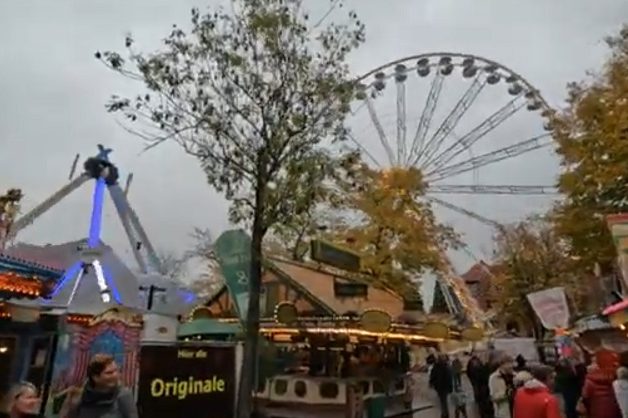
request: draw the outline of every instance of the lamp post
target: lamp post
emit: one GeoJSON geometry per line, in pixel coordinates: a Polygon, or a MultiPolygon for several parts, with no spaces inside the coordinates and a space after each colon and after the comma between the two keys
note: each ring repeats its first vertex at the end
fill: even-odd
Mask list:
{"type": "Polygon", "coordinates": [[[164,293],[168,290],[166,288],[160,287],[152,284],[149,286],[141,286],[140,285],[139,290],[147,293],[147,307],[146,307],[148,311],[152,310],[155,295],[158,293],[164,293]]]}

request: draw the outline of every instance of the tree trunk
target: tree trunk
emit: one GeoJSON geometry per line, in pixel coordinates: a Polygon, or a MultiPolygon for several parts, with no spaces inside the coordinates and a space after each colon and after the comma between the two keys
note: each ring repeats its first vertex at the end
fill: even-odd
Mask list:
{"type": "Polygon", "coordinates": [[[246,323],[244,352],[238,391],[238,404],[237,418],[250,418],[253,410],[253,395],[257,366],[259,330],[261,280],[262,272],[262,244],[264,232],[261,223],[261,214],[255,216],[252,229],[251,248],[251,267],[249,281],[249,299],[246,323]]]}
{"type": "Polygon", "coordinates": [[[241,369],[237,405],[237,418],[250,418],[254,408],[253,392],[255,385],[256,372],[258,363],[258,349],[262,263],[262,244],[266,229],[264,221],[265,211],[265,189],[267,184],[266,167],[267,156],[263,152],[258,159],[258,175],[255,193],[255,207],[253,219],[251,242],[251,261],[249,283],[249,297],[246,324],[243,363],[241,369]]]}

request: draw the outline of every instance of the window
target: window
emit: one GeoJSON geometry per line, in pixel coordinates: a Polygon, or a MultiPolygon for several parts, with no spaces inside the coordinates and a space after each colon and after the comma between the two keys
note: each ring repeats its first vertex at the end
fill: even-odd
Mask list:
{"type": "Polygon", "coordinates": [[[276,379],[274,383],[274,390],[276,395],[285,395],[287,391],[287,387],[288,385],[286,380],[282,379],[276,379]]]}
{"type": "Polygon", "coordinates": [[[339,388],[337,384],[333,382],[324,382],[320,384],[319,389],[319,394],[321,398],[332,399],[334,399],[338,397],[339,392],[339,388]]]}
{"type": "Polygon", "coordinates": [[[294,391],[295,395],[296,395],[301,398],[305,396],[307,392],[307,386],[305,382],[300,380],[295,382],[294,391]]]}

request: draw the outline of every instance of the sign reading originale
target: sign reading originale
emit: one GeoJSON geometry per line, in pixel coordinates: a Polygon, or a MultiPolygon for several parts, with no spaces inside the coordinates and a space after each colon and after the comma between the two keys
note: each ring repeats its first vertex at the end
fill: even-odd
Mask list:
{"type": "Polygon", "coordinates": [[[231,418],[234,414],[235,390],[235,346],[212,346],[199,344],[182,346],[142,346],[140,358],[140,373],[138,385],[138,407],[141,418],[231,418]]]}

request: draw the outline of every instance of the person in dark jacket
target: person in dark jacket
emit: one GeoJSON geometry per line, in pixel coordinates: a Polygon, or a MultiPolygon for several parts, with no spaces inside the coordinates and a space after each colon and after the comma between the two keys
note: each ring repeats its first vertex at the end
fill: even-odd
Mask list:
{"type": "Polygon", "coordinates": [[[520,354],[515,358],[515,363],[514,371],[517,372],[528,371],[526,359],[520,354]]]}
{"type": "Polygon", "coordinates": [[[437,392],[441,411],[441,418],[449,418],[448,396],[453,392],[453,377],[451,368],[448,359],[446,355],[440,355],[431,370],[429,380],[430,386],[437,392]]]}
{"type": "Polygon", "coordinates": [[[82,389],[68,396],[65,407],[62,409],[61,418],[138,418],[138,414],[131,391],[120,385],[120,373],[113,357],[105,354],[96,354],[90,362],[87,369],[87,382],[82,389]]]}
{"type": "Polygon", "coordinates": [[[476,355],[474,353],[467,364],[467,375],[471,384],[473,389],[475,402],[478,409],[479,418],[493,418],[494,414],[493,409],[488,382],[490,374],[490,367],[476,355]]]}
{"type": "Polygon", "coordinates": [[[582,388],[580,382],[580,377],[577,372],[574,362],[567,358],[562,358],[558,363],[556,367],[555,388],[555,392],[561,395],[564,401],[565,413],[566,418],[578,418],[577,405],[581,395],[582,388]]]}
{"type": "Polygon", "coordinates": [[[38,394],[37,388],[32,384],[28,382],[23,382],[13,386],[9,391],[3,401],[2,407],[0,410],[0,418],[36,418],[40,417],[39,412],[41,405],[41,400],[38,394]]]}

